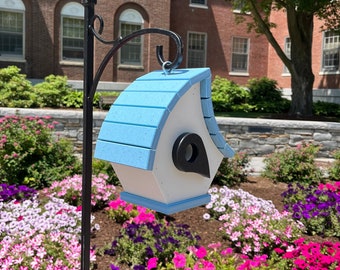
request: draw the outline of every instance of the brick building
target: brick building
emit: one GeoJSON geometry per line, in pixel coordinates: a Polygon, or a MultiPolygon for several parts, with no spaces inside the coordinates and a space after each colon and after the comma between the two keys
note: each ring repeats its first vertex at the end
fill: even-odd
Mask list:
{"type": "MultiPolygon", "coordinates": [[[[156,1],[140,0],[123,1],[98,0],[95,8],[96,14],[102,16],[104,23],[103,39],[112,40],[141,28],[155,27],[169,29],[179,34],[182,38],[185,46],[183,64],[179,67],[198,67],[207,66],[212,69],[213,76],[219,75],[244,85],[250,78],[267,76],[278,81],[282,88],[290,88],[290,76],[285,71],[284,66],[271,47],[264,36],[259,36],[255,33],[247,33],[246,24],[235,24],[235,17],[239,12],[233,9],[229,1],[221,0],[160,0],[156,1]]],[[[66,75],[70,80],[83,80],[83,35],[84,9],[79,0],[1,0],[0,5],[0,68],[10,65],[18,65],[29,78],[41,79],[50,74],[66,75]]],[[[160,68],[155,55],[156,45],[163,45],[164,57],[173,60],[175,52],[174,45],[168,37],[153,34],[134,39],[122,48],[110,61],[101,78],[102,81],[117,82],[130,82],[141,75],[160,68]]],[[[313,67],[316,78],[314,87],[334,91],[339,89],[340,74],[339,69],[339,53],[340,41],[339,35],[333,36],[320,32],[316,25],[314,38],[313,57],[313,67]]],[[[280,22],[285,19],[283,14],[273,17],[273,22],[277,22],[279,27],[274,33],[282,46],[289,54],[289,38],[286,30],[280,22]]],[[[95,41],[95,68],[97,69],[110,46],[95,41]]],[[[245,20],[250,20],[250,16],[244,15],[245,20]]]]}

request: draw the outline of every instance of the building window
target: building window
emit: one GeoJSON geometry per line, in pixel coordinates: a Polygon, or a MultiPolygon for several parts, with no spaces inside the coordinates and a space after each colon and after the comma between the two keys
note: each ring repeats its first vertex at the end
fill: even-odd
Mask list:
{"type": "Polygon", "coordinates": [[[62,22],[61,30],[62,34],[61,43],[61,50],[62,60],[67,61],[83,61],[84,55],[84,9],[82,5],[78,3],[72,2],[64,6],[61,12],[61,24],[62,22]]]}
{"type": "Polygon", "coordinates": [[[249,40],[248,38],[244,38],[234,37],[232,41],[232,63],[231,70],[232,72],[243,73],[247,73],[248,71],[248,65],[249,45],[249,40]]]}
{"type": "MultiPolygon", "coordinates": [[[[286,55],[290,60],[291,56],[291,41],[290,37],[287,37],[285,38],[284,51],[286,55]]],[[[285,65],[284,68],[283,73],[290,73],[287,67],[285,65]]]]}
{"type": "Polygon", "coordinates": [[[207,6],[207,0],[190,0],[190,5],[196,5],[207,6]]]}
{"type": "MultiPolygon", "coordinates": [[[[120,50],[120,64],[125,65],[142,66],[142,46],[143,40],[142,36],[138,36],[131,40],[123,46],[120,50]]],[[[128,9],[123,11],[119,18],[120,24],[120,36],[124,37],[130,34],[135,31],[142,29],[144,21],[142,15],[137,11],[132,9],[128,9]]]]}
{"type": "Polygon", "coordinates": [[[337,71],[339,70],[339,66],[340,44],[340,34],[330,31],[324,33],[323,42],[323,54],[322,69],[325,71],[337,71]]]}
{"type": "Polygon", "coordinates": [[[244,0],[240,0],[238,1],[232,1],[233,7],[233,12],[236,13],[241,13],[250,14],[250,11],[247,10],[246,1],[244,0]]]}
{"type": "Polygon", "coordinates": [[[21,0],[15,0],[11,1],[1,1],[0,6],[0,58],[15,58],[24,59],[24,24],[25,6],[21,0]]]}
{"type": "Polygon", "coordinates": [[[188,36],[188,47],[187,51],[188,51],[187,63],[187,67],[191,68],[204,67],[206,64],[206,42],[207,38],[205,33],[189,33],[188,36]]]}

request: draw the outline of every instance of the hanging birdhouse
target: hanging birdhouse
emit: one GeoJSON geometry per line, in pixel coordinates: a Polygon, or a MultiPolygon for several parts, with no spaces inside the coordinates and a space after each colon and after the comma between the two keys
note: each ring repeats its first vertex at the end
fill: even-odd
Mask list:
{"type": "Polygon", "coordinates": [[[210,201],[210,196],[207,192],[218,169],[223,157],[232,157],[234,153],[220,133],[214,115],[211,97],[211,75],[209,67],[196,69],[177,69],[167,73],[163,71],[155,71],[138,78],[123,91],[111,107],[102,125],[96,145],[95,158],[106,160],[111,163],[121,183],[124,190],[121,194],[122,199],[166,214],[170,214],[205,204],[210,201]]]}

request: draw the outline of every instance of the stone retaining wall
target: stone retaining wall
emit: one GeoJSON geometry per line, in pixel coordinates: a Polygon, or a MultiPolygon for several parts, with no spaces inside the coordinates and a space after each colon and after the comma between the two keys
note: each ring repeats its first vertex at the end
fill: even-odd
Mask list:
{"type": "MultiPolygon", "coordinates": [[[[216,119],[221,131],[225,137],[227,141],[235,151],[245,151],[253,156],[263,156],[288,147],[296,145],[304,141],[320,145],[322,147],[317,157],[331,157],[331,152],[340,148],[340,123],[328,122],[298,121],[242,118],[229,118],[217,117],[216,119]]],[[[50,116],[59,123],[56,127],[55,135],[69,138],[74,144],[76,152],[81,154],[82,150],[83,128],[82,130],[83,118],[82,110],[27,109],[4,108],[0,108],[0,116],[19,114],[19,115],[50,116]]],[[[93,139],[95,143],[102,123],[107,113],[102,111],[95,111],[93,117],[93,139]]]]}

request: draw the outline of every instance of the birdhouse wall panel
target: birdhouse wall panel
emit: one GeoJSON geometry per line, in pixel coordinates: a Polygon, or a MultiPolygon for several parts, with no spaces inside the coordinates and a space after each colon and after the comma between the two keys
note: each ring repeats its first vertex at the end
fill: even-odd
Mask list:
{"type": "Polygon", "coordinates": [[[96,149],[94,157],[108,161],[126,165],[146,170],[151,170],[155,154],[155,150],[145,148],[126,145],[109,142],[104,141],[100,141],[100,143],[97,142],[96,149]]]}
{"type": "Polygon", "coordinates": [[[163,119],[168,117],[169,111],[162,108],[142,107],[128,106],[124,106],[113,104],[110,109],[104,121],[120,123],[126,123],[138,125],[143,125],[153,127],[163,126],[163,119]]]}
{"type": "Polygon", "coordinates": [[[195,83],[177,103],[168,118],[165,126],[163,127],[156,150],[153,170],[164,193],[166,199],[166,203],[172,203],[179,200],[198,196],[204,194],[208,189],[223,157],[222,153],[217,149],[206,127],[203,116],[202,111],[200,93],[200,83],[195,83]],[[178,137],[185,132],[199,134],[203,141],[205,149],[209,158],[208,163],[211,173],[210,177],[206,177],[194,172],[184,172],[177,169],[174,164],[171,153],[174,143],[178,137]]]}
{"type": "Polygon", "coordinates": [[[144,170],[138,168],[134,168],[120,164],[115,163],[111,163],[117,175],[121,182],[124,191],[135,194],[139,196],[147,197],[160,202],[165,202],[165,197],[161,188],[153,172],[152,171],[144,170]]]}
{"type": "Polygon", "coordinates": [[[176,102],[177,102],[179,98],[176,92],[144,92],[141,91],[137,92],[123,92],[115,102],[115,104],[119,105],[138,106],[145,107],[164,108],[173,107],[176,102]]]}
{"type": "Polygon", "coordinates": [[[122,144],[141,147],[155,149],[155,139],[158,129],[154,127],[141,126],[118,123],[109,122],[105,121],[102,125],[102,130],[98,136],[98,140],[113,142],[118,144],[122,144]]]}

